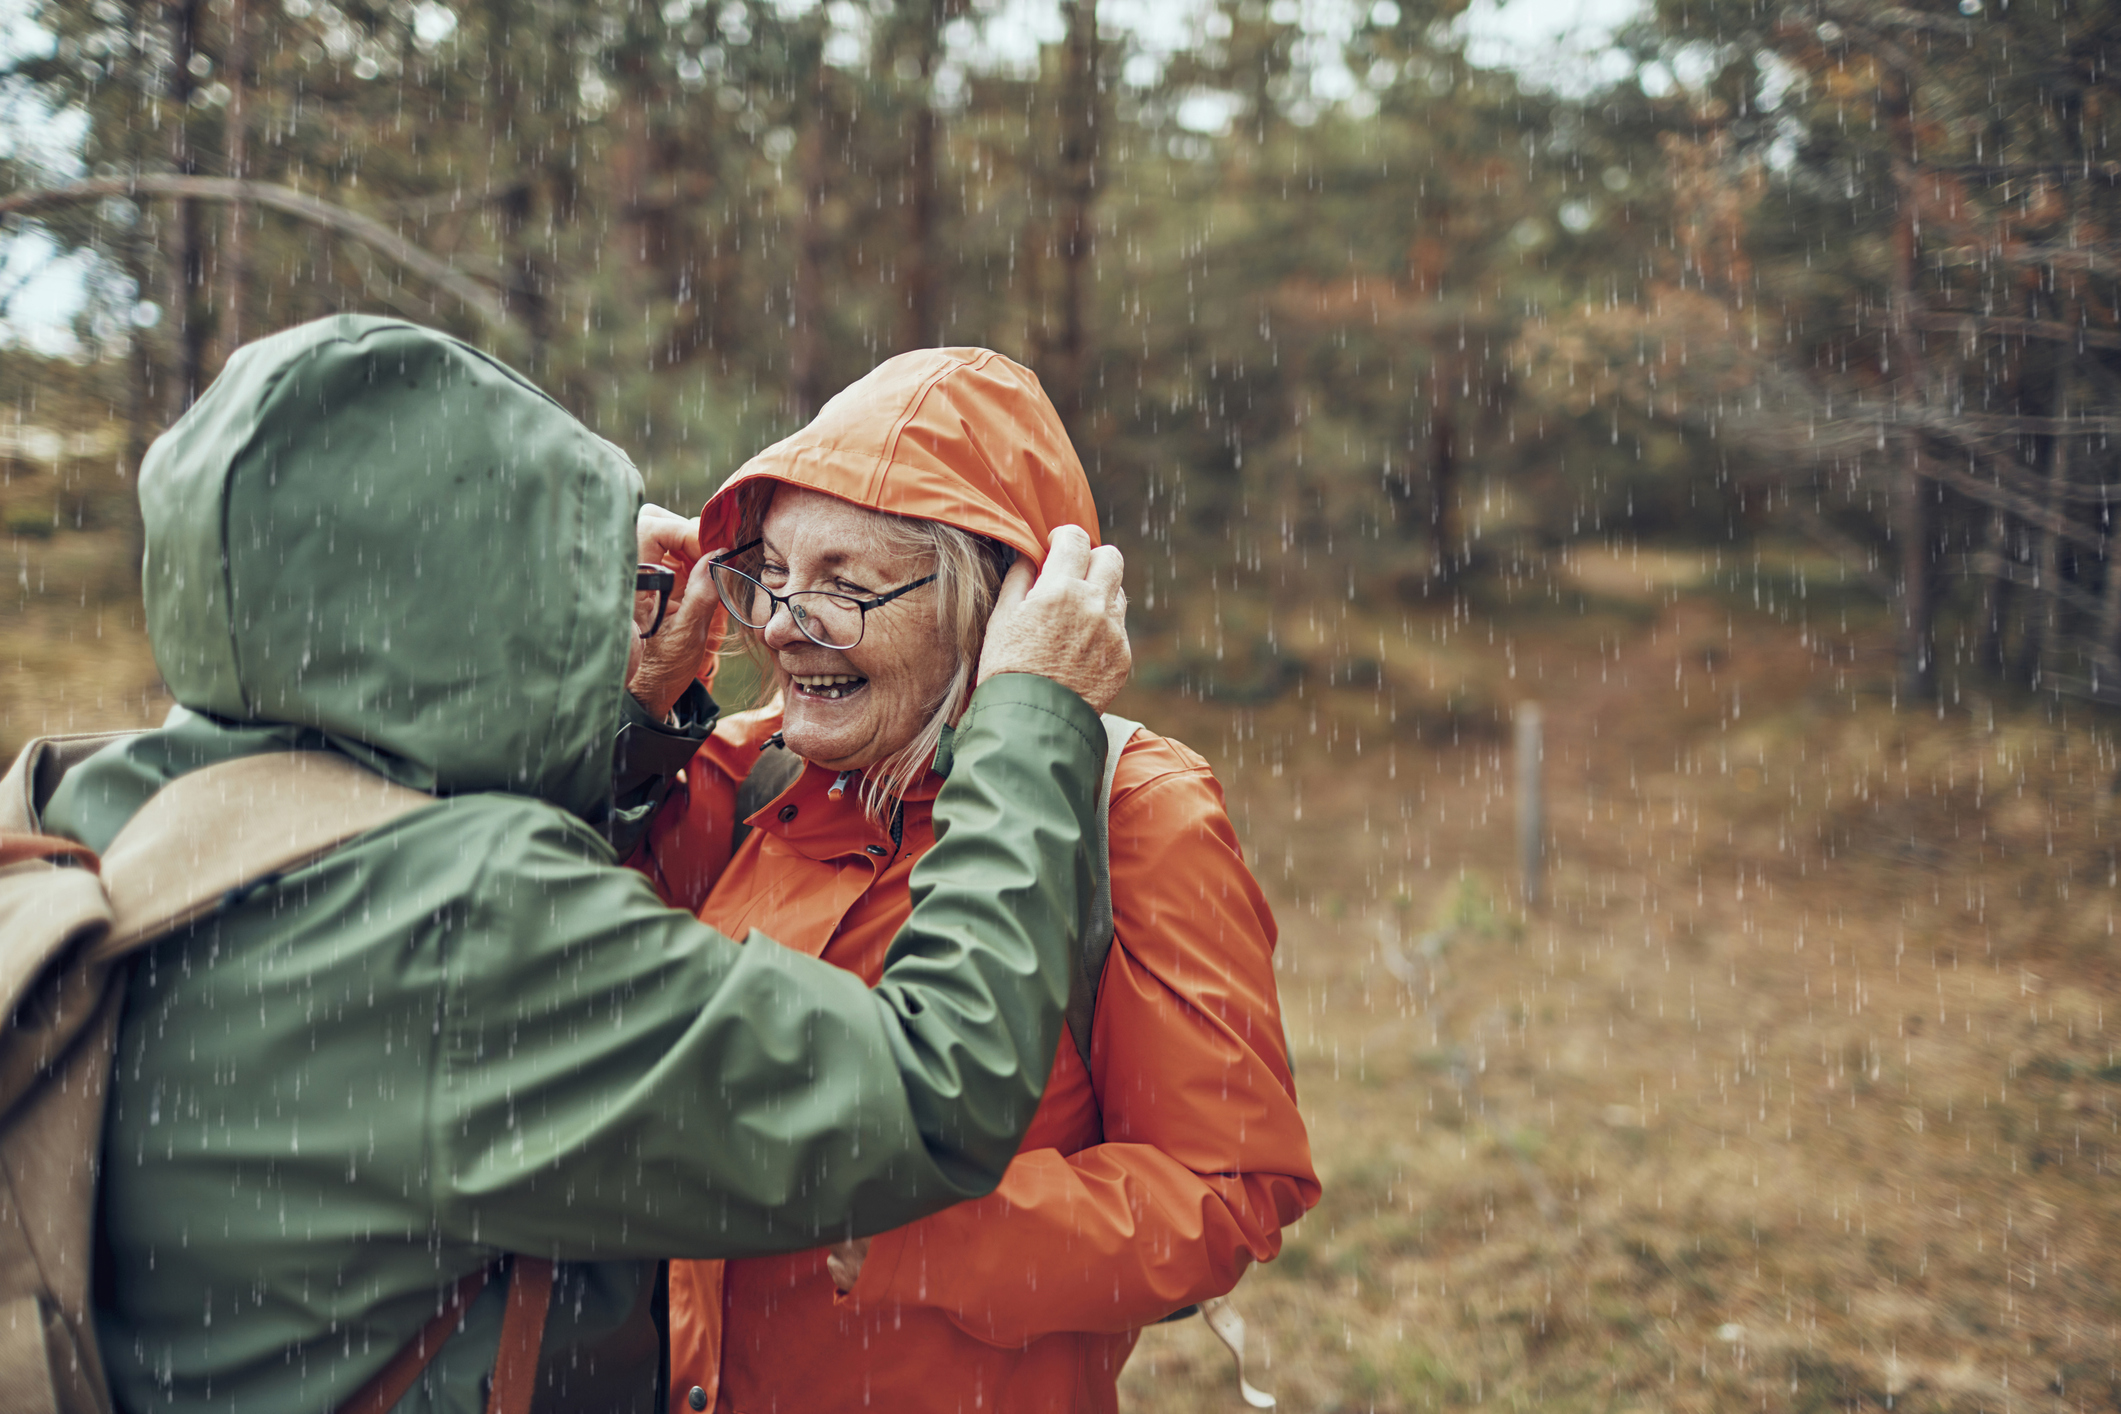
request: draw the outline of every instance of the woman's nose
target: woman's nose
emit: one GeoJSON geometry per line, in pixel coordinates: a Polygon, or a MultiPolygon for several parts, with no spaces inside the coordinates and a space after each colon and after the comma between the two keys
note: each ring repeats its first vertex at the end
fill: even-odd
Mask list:
{"type": "Polygon", "coordinates": [[[796,622],[791,606],[784,602],[774,604],[772,615],[760,631],[761,639],[768,649],[777,652],[801,642],[807,641],[796,622]]]}

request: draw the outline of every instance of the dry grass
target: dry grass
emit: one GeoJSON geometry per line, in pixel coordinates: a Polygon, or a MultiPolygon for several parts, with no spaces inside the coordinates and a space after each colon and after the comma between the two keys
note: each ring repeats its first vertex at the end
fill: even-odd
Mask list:
{"type": "MultiPolygon", "coordinates": [[[[1327,1198],[1238,1297],[1269,1353],[1265,1382],[1290,1409],[2084,1409],[2116,1406],[2117,1222],[2110,1194],[2120,1076],[2103,1012],[2112,987],[2115,749],[2107,725],[2031,703],[1896,712],[1883,677],[1882,639],[1860,614],[1822,635],[1798,623],[1784,578],[1776,613],[1754,612],[1749,584],[1714,580],[1681,598],[1660,573],[1644,586],[1650,611],[1525,614],[1412,617],[1386,625],[1382,684],[1236,713],[1194,701],[1132,704],[1215,755],[1281,912],[1283,998],[1327,1198]],[[1513,887],[1508,747],[1498,732],[1437,747],[1422,704],[1450,692],[1499,704],[1534,696],[1546,705],[1553,861],[1546,905],[1526,910],[1513,887]]],[[[1225,1357],[1197,1321],[1149,1331],[1122,1383],[1133,1410],[1238,1408],[1225,1357]]],[[[1381,625],[1354,617],[1307,640],[1317,657],[1375,647],[1381,625]]]]}
{"type": "MultiPolygon", "coordinates": [[[[1126,707],[1212,754],[1280,913],[1287,1021],[1328,1197],[1239,1296],[1284,1409],[2085,1409],[2116,1406],[2117,1210],[2110,1200],[2120,1074],[2103,1014],[2113,986],[2115,754],[2107,724],[2036,702],[1894,710],[1875,623],[1769,575],[1764,599],[1730,562],[1581,554],[1567,582],[1484,608],[1357,614],[1336,597],[1266,609],[1233,600],[1152,626],[1141,656],[1170,683],[1224,676],[1252,706],[1140,690],[1126,707]],[[1507,713],[1524,696],[1546,704],[1553,859],[1545,905],[1526,909],[1512,881],[1507,713]]],[[[0,621],[0,746],[42,731],[150,721],[163,710],[126,569],[122,487],[92,462],[4,466],[14,610],[0,621]]],[[[1149,1331],[1122,1384],[1131,1410],[1237,1409],[1224,1356],[1198,1321],[1149,1331]]]]}
{"type": "Polygon", "coordinates": [[[0,569],[0,744],[8,759],[32,736],[116,726],[144,726],[160,720],[169,704],[152,661],[139,605],[136,538],[131,488],[116,468],[123,431],[92,392],[93,374],[53,364],[28,365],[0,357],[0,372],[20,376],[27,393],[18,404],[0,407],[0,569]]]}

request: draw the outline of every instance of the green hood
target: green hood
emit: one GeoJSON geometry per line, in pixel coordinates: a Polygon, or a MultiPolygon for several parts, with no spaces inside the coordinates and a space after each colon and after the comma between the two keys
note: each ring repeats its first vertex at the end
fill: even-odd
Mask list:
{"type": "Polygon", "coordinates": [[[496,790],[546,799],[588,819],[608,799],[626,656],[639,477],[629,460],[512,370],[460,341],[408,323],[366,316],[335,316],[243,347],[196,405],[148,451],[139,482],[147,544],[143,594],[158,665],[178,703],[229,724],[306,727],[401,783],[446,794],[496,790]]]}

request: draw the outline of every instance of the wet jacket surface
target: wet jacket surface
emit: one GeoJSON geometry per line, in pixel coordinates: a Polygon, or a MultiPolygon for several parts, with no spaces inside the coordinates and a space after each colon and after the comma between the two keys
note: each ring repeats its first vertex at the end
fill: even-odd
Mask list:
{"type": "MultiPolygon", "coordinates": [[[[645,1407],[655,1355],[606,1340],[644,1294],[650,1258],[774,1252],[897,1225],[996,1185],[1041,1097],[1066,991],[1066,950],[1090,889],[1085,837],[1103,744],[1091,709],[1045,679],[1005,676],[982,688],[958,747],[967,764],[935,806],[944,842],[912,885],[921,901],[877,988],[755,936],[742,945],[663,904],[587,822],[608,809],[624,673],[638,480],[626,459],[505,368],[455,341],[398,322],[346,316],[253,344],[152,452],[141,482],[148,536],[147,607],[160,668],[181,704],[168,725],[77,767],[46,810],[47,826],[101,848],[158,784],[219,759],[293,747],[339,751],[443,799],[266,884],[145,953],[132,973],[106,1121],[97,1331],[125,1409],[330,1410],[391,1357],[460,1277],[513,1250],[561,1260],[539,1398],[550,1408],[590,1393],[597,1408],[645,1407]]],[[[402,1410],[474,1411],[496,1348],[504,1290],[491,1284],[402,1410]]]]}
{"type": "MultiPolygon", "coordinates": [[[[1065,1036],[1026,1144],[994,1194],[877,1237],[852,1294],[836,1296],[820,1249],[745,1261],[672,1263],[672,1411],[691,1408],[691,1390],[726,1410],[1111,1410],[1117,1374],[1142,1326],[1232,1286],[1249,1263],[1278,1253],[1281,1229],[1316,1201],[1318,1189],[1288,1067],[1271,960],[1275,928],[1205,761],[1182,745],[1142,731],[1120,757],[1110,817],[1115,939],[1101,985],[1089,1069],[1065,1036]]],[[[889,938],[912,904],[909,885],[932,846],[940,772],[933,771],[906,799],[897,835],[862,815],[854,788],[831,802],[832,773],[813,766],[750,820],[755,830],[731,858],[725,822],[739,782],[780,720],[772,707],[723,721],[650,829],[647,867],[666,896],[719,928],[764,928],[786,945],[876,982],[889,938]]],[[[769,450],[738,474],[796,482],[877,509],[947,521],[1022,547],[1042,544],[1057,523],[1098,524],[1082,471],[1030,373],[993,354],[963,350],[901,356],[835,400],[806,432],[769,450]]],[[[702,543],[726,543],[727,489],[708,506],[702,543]]],[[[962,767],[955,739],[938,754],[951,782],[962,767]]]]}

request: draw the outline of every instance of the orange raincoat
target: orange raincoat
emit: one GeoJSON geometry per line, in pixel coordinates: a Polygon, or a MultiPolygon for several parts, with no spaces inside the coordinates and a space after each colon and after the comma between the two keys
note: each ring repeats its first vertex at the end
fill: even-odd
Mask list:
{"type": "MultiPolygon", "coordinates": [[[[1281,1229],[1315,1203],[1319,1191],[1293,1090],[1271,961],[1276,925],[1243,856],[1208,764],[1184,745],[1141,731],[1118,762],[1109,822],[1115,936],[1098,998],[1089,1071],[1066,1034],[1030,1133],[996,1193],[876,1238],[852,1293],[837,1295],[820,1248],[774,1259],[671,1263],[672,1411],[990,1410],[1114,1410],[1117,1375],[1143,1326],[1233,1286],[1249,1263],[1278,1253],[1281,1229]]],[[[948,522],[1039,557],[1057,525],[1098,526],[1087,481],[1050,404],[1029,371],[992,352],[956,348],[897,356],[834,399],[808,428],[757,456],[705,507],[702,545],[731,543],[735,486],[759,477],[810,487],[875,510],[948,522]]],[[[829,801],[830,772],[814,765],[749,821],[755,828],[731,860],[729,823],[737,785],[780,720],[777,706],[724,720],[655,821],[642,864],[672,902],[736,938],[754,929],[876,981],[892,936],[910,912],[909,872],[933,842],[931,806],[941,778],[932,771],[904,799],[900,842],[863,816],[855,789],[829,801]]]]}

